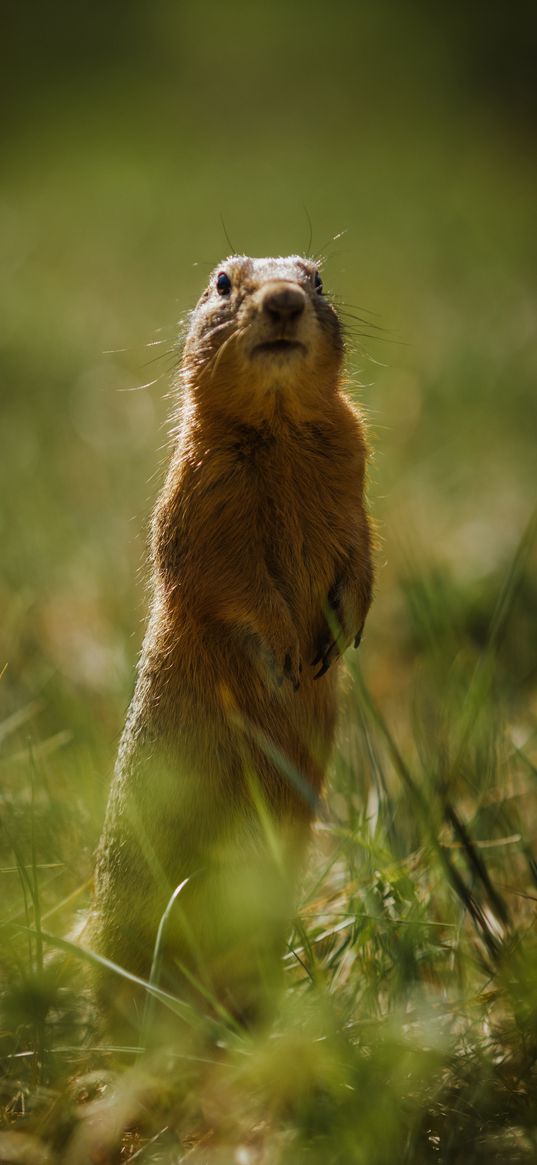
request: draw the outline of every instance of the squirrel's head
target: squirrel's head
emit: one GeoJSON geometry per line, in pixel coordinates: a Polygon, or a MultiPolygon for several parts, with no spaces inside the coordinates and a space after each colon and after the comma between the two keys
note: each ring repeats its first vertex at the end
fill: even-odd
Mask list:
{"type": "Polygon", "coordinates": [[[184,350],[183,373],[186,382],[200,404],[255,423],[280,411],[297,420],[321,409],[328,395],[336,390],[341,369],[343,349],[342,332],[337,313],[325,295],[318,265],[313,261],[299,257],[253,259],[234,255],[215,268],[208,286],[192,313],[184,350]]]}

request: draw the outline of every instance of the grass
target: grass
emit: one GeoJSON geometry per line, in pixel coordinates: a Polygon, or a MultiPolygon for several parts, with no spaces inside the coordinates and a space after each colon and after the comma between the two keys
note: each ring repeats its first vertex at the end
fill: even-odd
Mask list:
{"type": "Polygon", "coordinates": [[[238,1030],[232,1022],[184,1018],[184,1036],[165,1057],[105,1046],[97,1039],[88,1002],[80,999],[80,971],[63,980],[42,954],[50,938],[45,924],[55,876],[64,868],[44,852],[45,822],[55,808],[46,779],[55,753],[38,760],[30,747],[22,772],[29,799],[24,811],[9,807],[3,831],[13,864],[1,873],[19,881],[21,910],[9,925],[9,982],[3,1000],[3,1127],[44,1140],[61,1159],[82,1160],[336,1162],[340,1163],[534,1161],[537,1150],[536,1062],[537,1054],[537,988],[534,925],[537,879],[532,832],[536,767],[533,735],[523,744],[513,726],[512,701],[500,664],[516,619],[516,601],[534,542],[529,530],[490,611],[487,643],[478,650],[464,631],[447,656],[444,600],[436,602],[434,580],[407,574],[403,589],[409,612],[420,615],[424,638],[408,722],[393,731],[353,658],[345,696],[345,730],[334,763],[328,802],[316,827],[298,917],[285,960],[285,989],[272,1030],[255,1036],[238,1030]]]}
{"type": "Polygon", "coordinates": [[[453,5],[430,16],[425,6],[374,2],[274,6],[130,4],[128,17],[96,3],[77,29],[59,0],[55,10],[20,23],[2,78],[12,131],[3,151],[0,229],[1,542],[0,805],[0,1160],[191,1162],[196,1165],[376,1165],[537,1161],[536,743],[535,302],[533,118],[524,22],[488,12],[486,23],[453,5]],[[83,960],[58,950],[90,899],[93,856],[145,618],[144,544],[147,521],[167,452],[168,395],[177,358],[177,321],[194,302],[213,263],[228,249],[220,216],[236,247],[255,254],[303,251],[313,224],[312,251],[325,250],[324,284],[339,297],[349,333],[349,390],[366,408],[373,449],[369,494],[381,534],[376,597],[360,653],[350,652],[338,740],[285,961],[285,986],[271,1031],[254,1038],[226,1021],[186,1023],[173,1055],[131,1053],[101,1044],[84,990],[83,960]]]}

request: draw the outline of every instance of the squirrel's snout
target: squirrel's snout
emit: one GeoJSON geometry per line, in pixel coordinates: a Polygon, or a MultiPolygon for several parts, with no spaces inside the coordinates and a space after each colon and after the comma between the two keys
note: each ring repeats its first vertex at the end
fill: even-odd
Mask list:
{"type": "Polygon", "coordinates": [[[262,310],[274,325],[282,325],[296,321],[304,312],[306,297],[302,288],[296,284],[282,281],[269,283],[262,293],[261,304],[262,310]]]}

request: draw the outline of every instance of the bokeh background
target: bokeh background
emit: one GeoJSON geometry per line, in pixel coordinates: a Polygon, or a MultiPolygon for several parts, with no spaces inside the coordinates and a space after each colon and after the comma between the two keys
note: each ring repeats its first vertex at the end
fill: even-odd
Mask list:
{"type": "MultiPolygon", "coordinates": [[[[360,657],[369,688],[403,747],[414,748],[413,700],[434,638],[438,687],[460,658],[479,659],[508,578],[509,610],[503,612],[495,675],[512,744],[535,756],[537,597],[535,548],[527,532],[535,509],[536,449],[537,92],[535,80],[536,18],[532,3],[319,0],[96,2],[6,5],[3,15],[4,61],[0,78],[3,137],[0,171],[0,629],[0,755],[5,816],[3,894],[9,910],[20,908],[21,883],[12,856],[13,840],[25,854],[37,819],[43,905],[52,913],[89,878],[113,759],[132,685],[146,611],[145,547],[147,523],[166,461],[173,378],[179,359],[180,321],[202,292],[210,268],[232,248],[256,255],[306,251],[325,255],[325,286],[347,305],[349,387],[366,411],[374,454],[370,475],[370,505],[379,527],[377,594],[360,657]],[[35,767],[47,795],[37,797],[28,775],[35,767]],[[30,827],[27,809],[33,796],[37,808],[30,827]]],[[[533,800],[524,811],[531,837],[536,822],[533,800]]]]}

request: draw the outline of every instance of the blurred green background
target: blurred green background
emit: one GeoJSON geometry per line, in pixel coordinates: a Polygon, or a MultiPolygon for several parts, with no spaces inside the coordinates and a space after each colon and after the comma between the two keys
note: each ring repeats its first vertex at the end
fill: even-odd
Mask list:
{"type": "MultiPolygon", "coordinates": [[[[143,629],[146,601],[143,563],[147,521],[167,455],[169,395],[178,358],[178,322],[202,291],[209,268],[229,251],[221,219],[236,249],[257,255],[306,250],[312,228],[311,250],[326,253],[326,285],[362,319],[349,339],[349,383],[366,410],[375,454],[370,477],[371,505],[380,529],[377,595],[362,656],[372,690],[404,732],[408,689],[425,633],[415,600],[417,576],[435,602],[446,632],[446,667],[459,649],[459,630],[479,653],[500,584],[535,506],[536,97],[534,79],[535,19],[533,5],[374,2],[172,3],[107,3],[8,4],[1,98],[4,115],[0,200],[1,563],[0,574],[3,751],[6,796],[15,804],[27,794],[18,770],[32,748],[45,760],[58,803],[79,804],[81,824],[65,853],[87,873],[143,629]]],[[[523,736],[532,731],[535,713],[535,578],[530,556],[521,574],[502,652],[502,676],[523,736]]]]}

